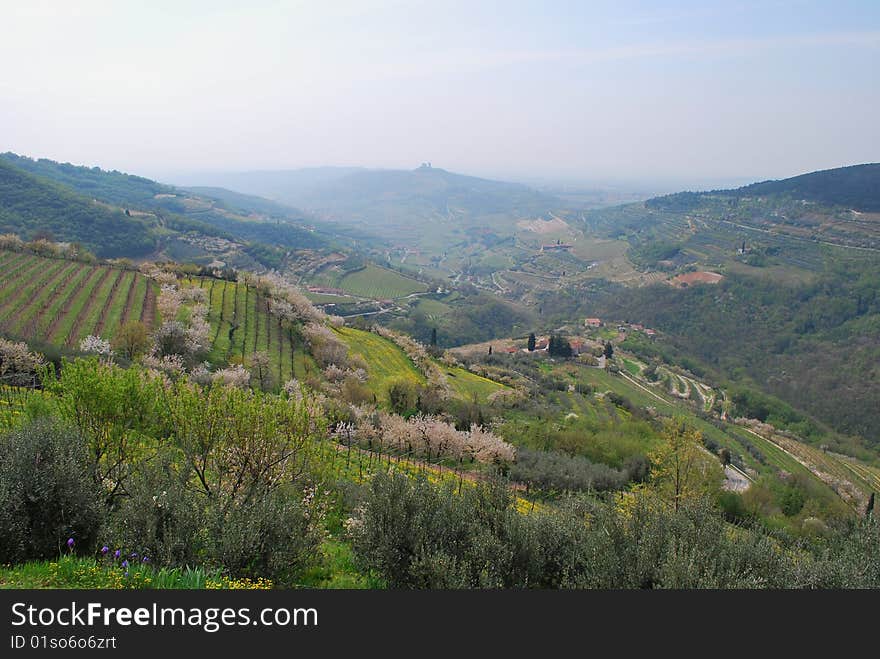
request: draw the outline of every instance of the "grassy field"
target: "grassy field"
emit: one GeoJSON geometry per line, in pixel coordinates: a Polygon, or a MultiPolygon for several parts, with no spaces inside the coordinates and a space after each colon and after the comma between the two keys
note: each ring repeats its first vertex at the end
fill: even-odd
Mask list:
{"type": "Polygon", "coordinates": [[[378,299],[392,299],[406,296],[413,293],[427,291],[427,286],[423,283],[404,276],[394,271],[369,264],[365,268],[348,274],[341,279],[340,287],[344,290],[356,295],[378,299]]]}
{"type": "Polygon", "coordinates": [[[403,378],[417,384],[425,384],[425,378],[405,353],[396,345],[392,342],[371,332],[346,327],[334,330],[343,342],[349,346],[351,354],[360,355],[368,365],[368,377],[367,386],[380,400],[386,396],[386,389],[389,381],[396,378],[403,378]]]}
{"type": "Polygon", "coordinates": [[[468,400],[476,398],[478,402],[485,402],[489,395],[498,391],[509,388],[504,385],[461,368],[441,367],[452,390],[462,398],[468,400]]]}
{"type": "Polygon", "coordinates": [[[91,334],[111,339],[126,320],[152,316],[144,312],[155,296],[155,285],[140,273],[104,266],[36,256],[22,253],[0,252],[0,331],[7,335],[75,348],[81,339],[91,334]]]}

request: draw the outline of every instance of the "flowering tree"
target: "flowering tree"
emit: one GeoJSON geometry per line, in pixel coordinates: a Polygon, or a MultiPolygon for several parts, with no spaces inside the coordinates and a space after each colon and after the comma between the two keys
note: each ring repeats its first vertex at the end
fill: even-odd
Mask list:
{"type": "Polygon", "coordinates": [[[218,370],[213,374],[212,378],[213,382],[239,389],[246,389],[250,386],[251,374],[241,364],[237,364],[230,367],[218,370]]]}
{"type": "Polygon", "coordinates": [[[112,358],[113,353],[110,341],[98,336],[90,335],[82,339],[79,346],[81,352],[98,355],[101,359],[108,360],[112,358]]]}
{"type": "Polygon", "coordinates": [[[23,342],[13,342],[0,338],[0,383],[22,386],[34,385],[38,370],[45,364],[43,358],[40,354],[29,351],[27,344],[23,342]]]}
{"type": "Polygon", "coordinates": [[[198,490],[208,498],[225,503],[221,509],[233,504],[251,501],[267,494],[283,484],[297,481],[302,477],[315,440],[323,436],[326,430],[320,408],[307,397],[298,400],[269,395],[229,386],[212,386],[207,389],[180,379],[174,386],[168,397],[170,427],[173,431],[173,440],[185,456],[198,490]]]}
{"type": "Polygon", "coordinates": [[[515,448],[488,430],[476,425],[468,432],[459,431],[452,425],[434,416],[419,414],[407,419],[398,415],[381,412],[371,414],[360,408],[357,412],[357,418],[354,434],[360,444],[383,448],[401,453],[433,459],[450,458],[461,460],[468,459],[499,465],[516,461],[515,448]]]}
{"type": "Polygon", "coordinates": [[[182,297],[176,285],[168,284],[163,284],[160,289],[160,292],[157,298],[157,308],[161,317],[164,322],[170,322],[175,320],[182,304],[182,297]]]}

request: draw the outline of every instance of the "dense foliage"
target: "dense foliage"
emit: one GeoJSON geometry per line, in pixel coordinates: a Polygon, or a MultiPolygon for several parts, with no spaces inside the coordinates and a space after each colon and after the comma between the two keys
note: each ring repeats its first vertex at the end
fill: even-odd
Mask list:
{"type": "Polygon", "coordinates": [[[349,523],[359,561],[385,578],[391,587],[404,588],[781,588],[804,587],[877,587],[880,583],[880,563],[876,551],[880,528],[873,519],[855,523],[809,545],[798,545],[745,528],[731,529],[717,510],[700,498],[676,509],[661,505],[651,497],[638,495],[614,501],[577,500],[560,510],[521,515],[514,510],[509,492],[500,488],[480,487],[457,494],[450,488],[436,487],[426,481],[380,475],[373,480],[368,498],[349,523]]]}
{"type": "Polygon", "coordinates": [[[80,243],[99,256],[139,256],[155,249],[155,240],[148,225],[138,218],[126,216],[123,212],[111,210],[56,184],[24,172],[0,160],[0,233],[15,233],[25,238],[46,237],[59,241],[80,243]]]}

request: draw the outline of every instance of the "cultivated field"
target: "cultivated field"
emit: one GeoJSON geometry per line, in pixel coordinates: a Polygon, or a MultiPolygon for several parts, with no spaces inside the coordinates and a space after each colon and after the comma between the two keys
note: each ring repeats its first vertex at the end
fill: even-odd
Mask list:
{"type": "Polygon", "coordinates": [[[273,374],[280,385],[292,378],[300,379],[316,370],[316,366],[303,347],[301,338],[293,328],[269,313],[269,300],[257,295],[255,289],[242,283],[208,278],[199,278],[188,282],[205,290],[209,307],[208,317],[213,333],[212,348],[207,359],[214,365],[246,360],[256,352],[266,352],[271,360],[273,374]]]}
{"type": "Polygon", "coordinates": [[[328,271],[322,273],[312,281],[317,285],[340,289],[355,296],[374,299],[391,299],[404,297],[413,293],[423,292],[427,291],[427,285],[421,282],[391,270],[377,266],[373,264],[367,264],[364,268],[348,273],[343,273],[339,271],[328,271]]]}
{"type": "Polygon", "coordinates": [[[74,349],[85,336],[96,335],[111,339],[122,325],[131,320],[141,320],[150,328],[155,322],[156,286],[140,273],[101,265],[94,265],[61,259],[47,258],[19,252],[0,251],[0,332],[6,336],[26,338],[74,349]]]}

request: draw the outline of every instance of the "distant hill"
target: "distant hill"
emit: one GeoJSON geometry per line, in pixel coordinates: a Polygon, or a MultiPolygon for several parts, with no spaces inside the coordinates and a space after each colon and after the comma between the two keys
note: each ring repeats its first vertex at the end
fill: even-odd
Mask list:
{"type": "Polygon", "coordinates": [[[706,197],[750,198],[755,197],[775,197],[809,201],[828,207],[842,207],[863,212],[880,212],[880,163],[858,165],[813,172],[785,179],[758,182],[735,189],[716,190],[701,192],[683,192],[657,197],[646,202],[647,207],[683,211],[699,207],[706,197]]]}
{"type": "Polygon", "coordinates": [[[309,192],[304,194],[298,204],[329,216],[356,215],[370,223],[381,223],[386,219],[405,214],[431,218],[459,213],[473,217],[500,214],[524,216],[545,212],[560,203],[556,198],[539,192],[524,185],[490,180],[453,173],[439,168],[421,167],[414,170],[378,170],[357,172],[316,186],[309,192]]]}
{"type": "Polygon", "coordinates": [[[352,174],[366,170],[354,167],[318,167],[292,170],[271,170],[236,172],[199,173],[175,177],[176,184],[194,189],[199,188],[203,189],[219,187],[249,195],[254,195],[286,204],[296,205],[302,197],[316,186],[336,180],[352,174]]]}
{"type": "Polygon", "coordinates": [[[82,242],[99,256],[144,256],[154,251],[171,248],[170,257],[209,261],[213,258],[201,248],[193,249],[193,244],[205,242],[189,237],[182,246],[180,235],[184,234],[238,241],[248,256],[238,263],[249,268],[279,267],[285,251],[324,248],[328,239],[316,231],[302,211],[263,199],[217,188],[194,191],[177,188],[135,175],[4,153],[0,160],[9,181],[0,206],[16,204],[16,216],[9,214],[0,227],[28,238],[41,231],[50,233],[57,240],[82,242]],[[87,222],[83,220],[86,207],[94,220],[87,222]],[[122,225],[105,226],[111,217],[122,225]],[[32,191],[36,185],[43,186],[40,193],[32,191]],[[31,191],[22,190],[25,180],[31,191]]]}
{"type": "Polygon", "coordinates": [[[78,242],[99,256],[140,256],[155,250],[156,239],[149,222],[141,218],[128,216],[120,210],[102,205],[85,196],[45,178],[34,175],[10,164],[7,160],[0,158],[0,233],[15,233],[27,239],[44,236],[61,242],[78,242]]]}
{"type": "Polygon", "coordinates": [[[308,210],[322,218],[339,222],[363,224],[372,228],[393,225],[398,222],[436,221],[445,218],[473,219],[488,216],[521,217],[544,213],[561,205],[560,199],[520,184],[501,182],[453,173],[443,169],[423,166],[413,170],[371,170],[351,168],[321,168],[287,171],[216,175],[216,183],[243,193],[261,195],[308,210]]]}
{"type": "Polygon", "coordinates": [[[830,206],[843,206],[850,209],[867,212],[880,212],[880,163],[857,165],[808,173],[787,179],[766,181],[752,184],[735,190],[725,192],[739,197],[773,195],[785,195],[830,206]]]}

